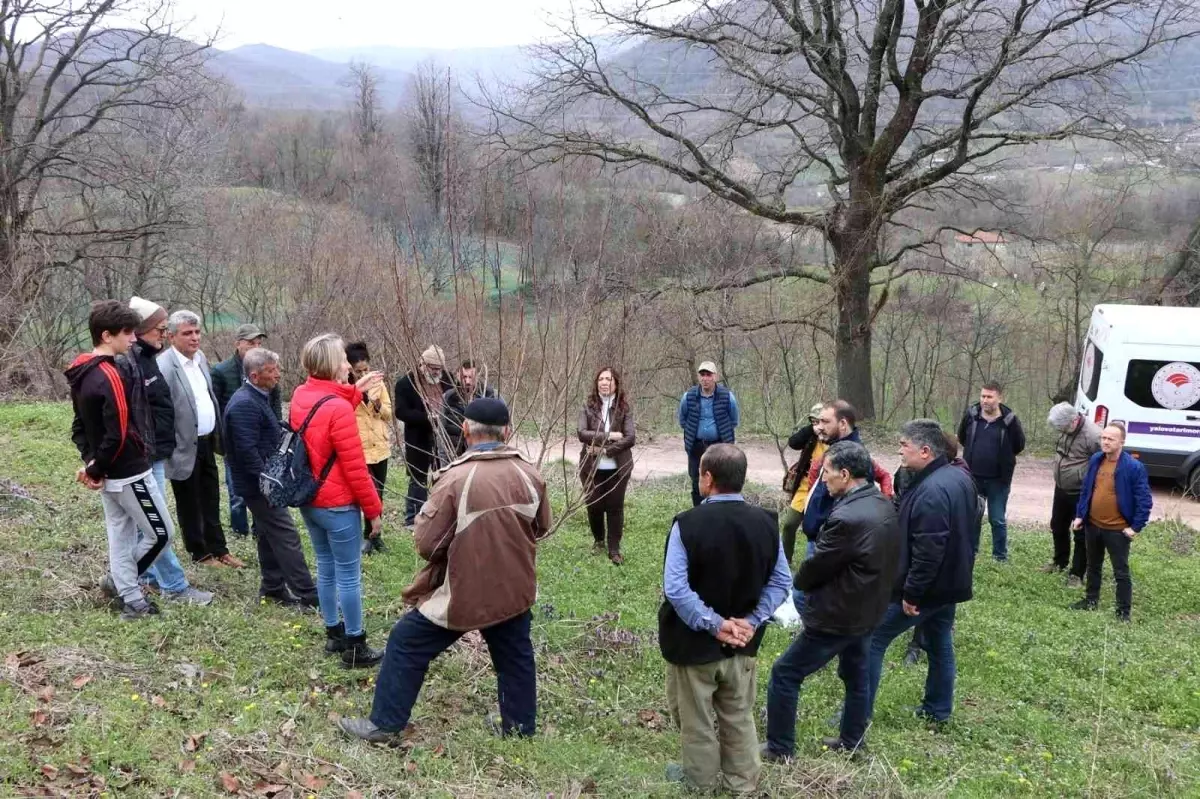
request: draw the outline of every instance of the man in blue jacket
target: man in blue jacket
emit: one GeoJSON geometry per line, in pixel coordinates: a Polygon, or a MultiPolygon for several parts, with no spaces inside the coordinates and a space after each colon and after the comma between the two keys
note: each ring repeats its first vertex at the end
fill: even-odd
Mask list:
{"type": "Polygon", "coordinates": [[[980,523],[974,482],[964,471],[947,462],[947,440],[937,420],[920,419],[907,422],[901,429],[900,455],[902,462],[916,474],[902,497],[898,514],[903,535],[899,581],[893,592],[893,601],[873,635],[870,654],[870,705],[873,709],[887,648],[898,635],[920,624],[929,658],[929,675],[918,716],[939,723],[948,721],[952,712],[956,665],[952,634],[957,604],[971,600],[973,593],[974,550],[980,523]]]}
{"type": "Polygon", "coordinates": [[[691,480],[693,506],[698,506],[702,500],[699,487],[700,461],[707,448],[717,443],[735,443],[735,431],[740,422],[740,413],[736,398],[733,392],[718,382],[719,376],[716,366],[712,361],[703,361],[697,369],[697,383],[682,396],[678,412],[678,423],[683,431],[685,448],[688,456],[688,473],[691,480]]]}
{"type": "Polygon", "coordinates": [[[1129,559],[1131,542],[1149,521],[1152,501],[1147,472],[1141,463],[1123,451],[1126,433],[1124,426],[1112,424],[1104,428],[1100,436],[1101,451],[1091,457],[1071,529],[1085,531],[1087,566],[1086,594],[1084,599],[1072,605],[1072,609],[1095,610],[1098,604],[1105,550],[1111,559],[1116,587],[1116,616],[1121,621],[1130,621],[1132,593],[1129,559]]]}
{"type": "Polygon", "coordinates": [[[244,500],[253,518],[262,579],[260,597],[287,606],[302,605],[308,607],[318,607],[316,589],[305,559],[297,532],[288,509],[272,507],[261,494],[259,479],[268,457],[278,449],[282,438],[282,427],[269,398],[280,380],[279,355],[263,348],[253,348],[244,355],[242,363],[248,380],[232,395],[225,409],[224,420],[226,458],[234,488],[244,500]]]}

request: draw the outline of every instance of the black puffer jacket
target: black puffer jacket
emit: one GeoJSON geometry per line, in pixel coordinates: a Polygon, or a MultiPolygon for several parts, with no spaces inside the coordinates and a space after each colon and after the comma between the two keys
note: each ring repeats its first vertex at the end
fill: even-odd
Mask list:
{"type": "Polygon", "coordinates": [[[162,350],[154,348],[147,343],[139,340],[133,346],[131,354],[139,372],[148,406],[151,423],[145,426],[145,437],[152,461],[156,462],[169,459],[175,448],[175,430],[174,407],[169,387],[162,375],[156,360],[162,350]]]}
{"type": "Polygon", "coordinates": [[[837,635],[865,635],[878,625],[887,609],[899,568],[902,538],[896,512],[892,504],[875,485],[867,484],[838,500],[818,534],[813,555],[802,564],[794,579],[794,586],[806,593],[803,621],[806,628],[837,635]]]}

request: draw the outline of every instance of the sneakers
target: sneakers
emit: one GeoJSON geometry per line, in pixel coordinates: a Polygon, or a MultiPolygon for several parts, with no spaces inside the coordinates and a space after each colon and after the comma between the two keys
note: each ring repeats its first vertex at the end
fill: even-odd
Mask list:
{"type": "Polygon", "coordinates": [[[1082,588],[1084,584],[1082,578],[1076,575],[1072,575],[1067,578],[1066,587],[1070,589],[1075,589],[1082,588]]]}
{"type": "Polygon", "coordinates": [[[184,590],[176,592],[162,591],[161,594],[164,600],[169,601],[198,606],[206,606],[212,603],[214,596],[211,592],[207,592],[188,585],[184,590]]]}
{"type": "Polygon", "coordinates": [[[1129,611],[1116,611],[1116,618],[1118,622],[1127,623],[1131,623],[1131,616],[1129,611]]]}
{"type": "Polygon", "coordinates": [[[136,621],[154,615],[158,615],[160,612],[159,608],[153,603],[148,601],[143,598],[139,601],[129,602],[125,602],[120,617],[124,621],[136,621]]]}
{"type": "Polygon", "coordinates": [[[774,763],[786,763],[792,761],[792,756],[777,753],[770,749],[768,743],[763,743],[760,747],[760,758],[763,762],[774,763]]]}
{"type": "Polygon", "coordinates": [[[349,736],[372,743],[388,743],[394,741],[398,734],[386,731],[379,728],[367,718],[342,718],[338,723],[339,728],[349,736]]]}
{"type": "Polygon", "coordinates": [[[1097,610],[1097,603],[1089,600],[1085,598],[1086,599],[1081,600],[1070,605],[1069,609],[1075,610],[1092,611],[1097,610]]]}

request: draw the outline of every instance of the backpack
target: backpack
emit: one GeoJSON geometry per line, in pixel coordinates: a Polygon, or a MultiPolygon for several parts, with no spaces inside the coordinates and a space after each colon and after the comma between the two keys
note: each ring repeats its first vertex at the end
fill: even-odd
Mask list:
{"type": "Polygon", "coordinates": [[[334,396],[330,395],[317,400],[298,430],[292,431],[287,425],[283,425],[285,431],[277,451],[268,457],[259,479],[260,491],[270,506],[275,508],[298,507],[309,504],[313,500],[329,473],[336,459],[336,452],[332,452],[318,476],[314,476],[303,437],[317,410],[334,396]]]}

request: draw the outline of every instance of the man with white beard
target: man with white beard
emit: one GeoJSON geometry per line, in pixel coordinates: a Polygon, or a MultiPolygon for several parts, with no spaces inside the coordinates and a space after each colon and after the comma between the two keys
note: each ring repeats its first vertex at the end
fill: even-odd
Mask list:
{"type": "Polygon", "coordinates": [[[454,388],[454,383],[445,368],[445,355],[440,347],[432,345],[423,352],[417,368],[402,376],[395,385],[394,398],[394,415],[404,426],[405,460],[409,482],[405,508],[405,524],[410,527],[428,496],[428,474],[436,465],[437,446],[435,436],[446,393],[454,388]]]}

